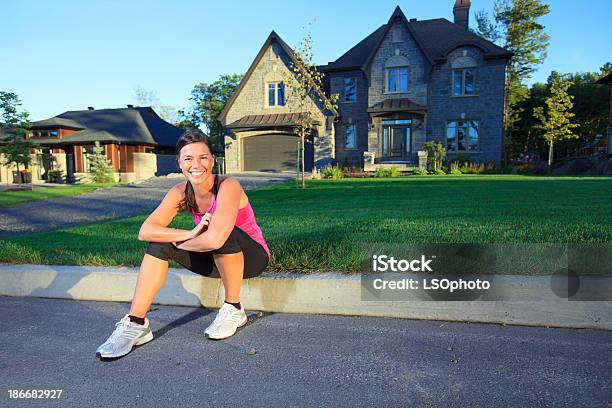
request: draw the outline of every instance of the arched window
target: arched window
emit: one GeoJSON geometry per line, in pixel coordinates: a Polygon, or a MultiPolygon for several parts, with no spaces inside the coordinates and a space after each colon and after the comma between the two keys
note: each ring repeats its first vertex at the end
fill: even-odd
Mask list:
{"type": "Polygon", "coordinates": [[[387,60],[385,64],[385,92],[392,93],[407,92],[409,84],[409,70],[408,66],[409,62],[406,57],[399,55],[395,55],[387,60]]]}
{"type": "Polygon", "coordinates": [[[477,61],[472,58],[467,56],[462,56],[451,61],[452,73],[452,96],[468,96],[476,94],[477,61]]]}

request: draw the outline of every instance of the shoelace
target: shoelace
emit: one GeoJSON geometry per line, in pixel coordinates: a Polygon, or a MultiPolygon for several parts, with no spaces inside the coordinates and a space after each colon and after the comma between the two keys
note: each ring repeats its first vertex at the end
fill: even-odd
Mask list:
{"type": "MultiPolygon", "coordinates": [[[[228,307],[222,307],[212,324],[215,327],[219,325],[226,317],[230,312],[231,314],[231,309],[228,307]]],[[[234,306],[229,306],[232,307],[234,306]]]]}
{"type": "Polygon", "coordinates": [[[116,328],[107,340],[107,342],[113,341],[117,339],[128,327],[130,323],[131,322],[127,319],[122,319],[115,324],[116,328]]]}

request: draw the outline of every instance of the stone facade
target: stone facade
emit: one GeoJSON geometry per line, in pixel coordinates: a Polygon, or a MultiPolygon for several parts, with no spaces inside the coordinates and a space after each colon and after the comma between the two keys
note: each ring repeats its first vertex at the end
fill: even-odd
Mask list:
{"type": "MultiPolygon", "coordinates": [[[[292,134],[292,130],[286,126],[256,130],[232,130],[226,127],[245,116],[252,115],[287,114],[291,113],[293,108],[289,105],[269,107],[267,97],[267,84],[273,82],[285,82],[290,68],[290,57],[277,41],[272,40],[263,50],[261,58],[255,61],[250,74],[246,76],[240,90],[227,110],[223,125],[226,126],[225,147],[225,166],[228,173],[243,171],[242,139],[259,135],[279,133],[286,134],[292,134]]],[[[315,129],[314,165],[319,168],[331,163],[334,156],[334,141],[330,140],[334,132],[334,127],[324,114],[319,103],[311,100],[307,110],[312,113],[318,123],[315,129]]],[[[290,99],[291,91],[287,86],[286,91],[288,102],[290,99]]]]}
{"type": "Polygon", "coordinates": [[[377,156],[381,150],[382,117],[372,117],[366,112],[367,108],[387,99],[406,98],[427,108],[426,114],[415,113],[405,116],[412,120],[412,141],[410,161],[418,165],[418,152],[423,150],[425,140],[436,140],[445,145],[447,122],[464,119],[479,121],[479,152],[447,152],[450,160],[460,154],[469,155],[470,161],[500,163],[502,147],[505,60],[485,60],[480,49],[472,46],[460,47],[450,52],[447,61],[431,66],[402,22],[397,20],[386,34],[365,71],[330,72],[331,92],[337,92],[342,96],[343,78],[352,76],[357,78],[357,102],[339,103],[340,121],[336,138],[338,163],[348,156],[350,164],[363,161],[364,154],[377,156]],[[476,62],[476,94],[472,96],[452,96],[452,77],[453,63],[466,56],[476,62]],[[408,66],[408,92],[386,93],[385,67],[389,64],[408,66]],[[357,123],[358,148],[349,152],[344,151],[344,127],[352,121],[357,123]]]}
{"type": "Polygon", "coordinates": [[[339,120],[336,124],[335,142],[336,148],[336,159],[337,163],[342,164],[346,161],[352,165],[361,165],[363,158],[363,152],[368,149],[367,136],[369,130],[370,118],[367,112],[368,104],[368,80],[362,71],[358,70],[353,71],[339,72],[333,72],[329,73],[330,85],[330,92],[339,94],[338,106],[341,113],[339,120]],[[345,101],[344,88],[345,79],[353,77],[356,81],[356,101],[345,101]],[[349,125],[355,125],[357,149],[349,149],[345,148],[345,134],[346,130],[349,125]]]}
{"type": "Polygon", "coordinates": [[[446,152],[450,161],[459,154],[469,156],[470,161],[483,162],[492,162],[499,166],[501,159],[503,132],[503,114],[504,92],[505,60],[484,60],[481,50],[475,47],[460,47],[449,53],[447,61],[433,67],[429,87],[428,110],[426,131],[428,140],[435,140],[445,144],[447,122],[465,119],[479,121],[479,147],[478,152],[446,152]],[[466,57],[471,58],[476,64],[475,96],[452,96],[452,67],[453,62],[466,57]]]}
{"type": "MultiPolygon", "coordinates": [[[[428,20],[426,27],[440,27],[452,46],[444,48],[430,42],[427,48],[423,46],[423,35],[416,32],[416,23],[410,24],[398,7],[388,23],[336,61],[323,68],[329,84],[329,94],[339,94],[337,120],[332,124],[314,100],[310,108],[321,121],[315,141],[315,166],[320,168],[329,163],[337,164],[364,165],[369,169],[395,162],[406,168],[423,167],[425,158],[424,145],[428,140],[440,141],[445,147],[448,123],[462,120],[478,122],[478,147],[476,151],[447,151],[450,162],[460,154],[473,162],[489,162],[500,165],[503,146],[503,113],[505,65],[510,53],[471,34],[475,40],[458,31],[455,25],[442,19],[428,20]],[[475,93],[465,96],[453,96],[453,69],[475,68],[475,93]],[[383,134],[385,126],[396,126],[388,132],[405,132],[411,136],[409,149],[404,145],[408,138],[402,140],[392,153],[383,158],[383,134]],[[387,69],[399,67],[408,71],[407,88],[404,92],[387,90],[387,69]],[[347,101],[345,97],[345,81],[348,77],[354,79],[356,84],[356,101],[347,101]],[[353,126],[356,132],[356,147],[346,147],[346,130],[353,126]],[[386,122],[398,119],[403,122],[386,122]],[[352,53],[353,59],[345,57],[352,53]]],[[[290,112],[288,107],[267,108],[266,83],[272,80],[282,80],[291,59],[276,42],[272,42],[250,69],[250,74],[228,111],[224,122],[225,126],[246,116],[290,112]]],[[[234,132],[228,131],[225,139],[227,172],[242,171],[241,138],[271,133],[269,131],[248,129],[234,132]]],[[[467,25],[467,14],[459,19],[462,27],[467,25]]],[[[469,10],[469,0],[464,6],[469,10]]]]}

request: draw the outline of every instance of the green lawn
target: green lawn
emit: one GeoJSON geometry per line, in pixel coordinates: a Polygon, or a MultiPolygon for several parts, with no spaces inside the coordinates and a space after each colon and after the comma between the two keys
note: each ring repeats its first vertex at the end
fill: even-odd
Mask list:
{"type": "Polygon", "coordinates": [[[81,185],[73,185],[62,187],[55,187],[39,188],[34,190],[30,190],[14,192],[0,192],[0,208],[21,203],[33,201],[45,200],[60,197],[79,195],[93,191],[99,188],[107,188],[116,184],[83,184],[81,185]]]}
{"type": "MultiPolygon", "coordinates": [[[[293,183],[273,186],[248,193],[258,221],[273,253],[272,270],[329,271],[359,271],[360,244],[370,242],[397,243],[612,243],[612,177],[539,177],[504,175],[452,177],[432,176],[385,179],[318,180],[308,182],[306,191],[296,189],[293,183]]],[[[5,240],[0,242],[0,262],[90,265],[139,265],[146,245],[136,240],[137,232],[145,216],[128,219],[5,240]]],[[[193,223],[187,215],[180,215],[172,225],[189,229],[193,223]]]]}

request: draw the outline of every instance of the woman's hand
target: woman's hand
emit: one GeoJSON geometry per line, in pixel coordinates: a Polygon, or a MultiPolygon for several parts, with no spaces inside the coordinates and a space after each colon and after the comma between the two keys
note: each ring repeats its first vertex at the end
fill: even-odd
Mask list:
{"type": "Polygon", "coordinates": [[[194,238],[201,234],[208,225],[212,216],[211,212],[203,215],[203,216],[199,224],[195,226],[192,230],[188,231],[188,236],[184,240],[173,242],[173,246],[177,247],[181,244],[186,241],[194,238]]]}
{"type": "Polygon", "coordinates": [[[196,237],[202,232],[203,232],[204,228],[208,226],[211,218],[213,214],[206,212],[203,216],[199,224],[191,230],[189,239],[192,239],[196,237]]]}

